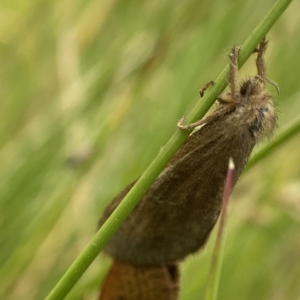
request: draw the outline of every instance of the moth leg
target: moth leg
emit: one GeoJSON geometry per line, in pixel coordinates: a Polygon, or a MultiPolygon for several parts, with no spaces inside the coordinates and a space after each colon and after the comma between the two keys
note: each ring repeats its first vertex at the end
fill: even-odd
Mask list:
{"type": "Polygon", "coordinates": [[[184,117],[179,120],[177,124],[177,127],[182,130],[188,130],[190,131],[195,129],[195,128],[205,124],[213,121],[217,119],[215,118],[222,117],[220,116],[224,115],[224,110],[218,110],[220,111],[216,111],[211,114],[207,116],[203,119],[201,119],[193,123],[187,124],[186,125],[186,121],[184,117]]]}
{"type": "Polygon", "coordinates": [[[177,126],[178,128],[182,130],[188,130],[190,131],[194,129],[199,126],[204,124],[207,123],[207,119],[202,119],[193,123],[187,124],[186,123],[186,119],[183,117],[178,121],[177,126]]]}
{"type": "Polygon", "coordinates": [[[267,78],[266,75],[266,67],[264,59],[264,54],[267,48],[268,42],[266,39],[267,38],[264,38],[259,45],[257,49],[255,49],[255,52],[257,52],[256,65],[257,69],[257,73],[256,78],[258,78],[262,81],[260,82],[268,83],[272,85],[276,88],[278,95],[280,95],[280,92],[279,87],[276,82],[272,81],[272,80],[267,78]]]}
{"type": "MultiPolygon", "coordinates": [[[[237,83],[238,71],[238,62],[239,52],[241,47],[239,46],[234,46],[230,54],[229,55],[230,61],[229,82],[231,93],[232,94],[227,96],[230,96],[225,98],[224,99],[221,96],[217,99],[229,104],[235,102],[235,95],[236,95],[239,88],[238,81],[237,83]]],[[[206,117],[205,119],[202,119],[196,122],[188,124],[185,124],[185,118],[181,118],[177,124],[177,127],[182,130],[192,130],[196,128],[197,127],[209,122],[211,118],[212,119],[216,117],[216,113],[214,115],[206,117]]],[[[211,86],[215,82],[211,81],[203,87],[203,88],[200,92],[201,97],[203,95],[205,90],[211,86]]]]}
{"type": "Polygon", "coordinates": [[[265,37],[260,43],[258,47],[259,48],[254,51],[257,52],[256,63],[257,71],[257,75],[258,75],[263,78],[267,77],[266,76],[266,66],[264,61],[264,57],[263,57],[266,50],[267,48],[268,42],[265,37]]]}
{"type": "Polygon", "coordinates": [[[240,46],[234,46],[232,49],[231,53],[229,55],[230,62],[229,79],[229,84],[232,98],[235,99],[238,89],[239,91],[238,78],[238,62],[239,52],[241,48],[240,46]]]}
{"type": "Polygon", "coordinates": [[[201,99],[204,95],[204,92],[213,85],[214,85],[215,82],[213,81],[211,81],[207,83],[199,92],[201,99]]]}
{"type": "MultiPolygon", "coordinates": [[[[197,127],[207,122],[206,118],[205,120],[203,119],[193,123],[187,124],[186,125],[186,121],[184,117],[183,117],[178,121],[177,126],[178,128],[182,130],[192,130],[197,127]]],[[[204,96],[204,92],[213,85],[214,85],[215,82],[213,81],[209,81],[199,92],[200,96],[202,97],[204,96]]]]}
{"type": "Polygon", "coordinates": [[[233,97],[232,99],[231,93],[224,93],[220,95],[217,99],[220,104],[226,104],[224,105],[228,104],[231,105],[229,104],[233,104],[237,101],[234,101],[233,97]]]}

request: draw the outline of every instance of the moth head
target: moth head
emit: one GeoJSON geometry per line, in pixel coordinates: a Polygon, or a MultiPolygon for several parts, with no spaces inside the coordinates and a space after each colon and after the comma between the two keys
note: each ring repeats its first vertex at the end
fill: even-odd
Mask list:
{"type": "Polygon", "coordinates": [[[240,87],[234,95],[230,92],[226,92],[220,95],[217,100],[220,104],[235,105],[252,104],[265,102],[271,99],[273,95],[271,95],[266,88],[266,83],[272,84],[277,90],[279,95],[279,88],[277,84],[271,80],[267,78],[257,75],[254,77],[252,77],[244,81],[240,85],[240,87]]]}
{"type": "Polygon", "coordinates": [[[240,95],[247,98],[251,96],[255,96],[261,94],[265,89],[265,82],[260,80],[260,78],[254,77],[251,78],[243,82],[242,83],[240,87],[240,95]]]}
{"type": "Polygon", "coordinates": [[[256,75],[256,76],[249,79],[243,82],[240,87],[240,95],[245,98],[247,99],[250,97],[259,97],[267,93],[269,93],[268,92],[265,86],[267,82],[268,83],[272,85],[276,88],[278,95],[280,94],[279,88],[277,84],[273,81],[267,78],[263,77],[259,75],[256,75]]]}
{"type": "Polygon", "coordinates": [[[241,104],[247,102],[251,98],[257,96],[259,97],[260,94],[265,91],[265,82],[259,78],[257,77],[253,77],[251,78],[246,80],[241,83],[240,88],[234,96],[231,92],[228,92],[221,94],[218,98],[219,103],[224,104],[241,104]]]}

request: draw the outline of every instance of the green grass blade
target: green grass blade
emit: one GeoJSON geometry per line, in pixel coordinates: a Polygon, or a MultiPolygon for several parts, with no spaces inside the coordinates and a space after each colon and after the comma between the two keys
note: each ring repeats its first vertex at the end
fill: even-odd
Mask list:
{"type": "Polygon", "coordinates": [[[205,294],[205,300],[216,300],[217,298],[219,284],[221,271],[223,254],[224,250],[225,243],[226,227],[228,206],[229,206],[230,195],[233,188],[234,172],[235,171],[234,162],[230,158],[226,179],[225,186],[223,194],[222,204],[222,208],[219,220],[217,233],[216,240],[213,251],[212,256],[212,260],[208,277],[208,281],[205,294]]]}
{"type": "Polygon", "coordinates": [[[247,165],[245,169],[245,171],[251,169],[253,166],[266,157],[273,151],[290,139],[295,135],[299,133],[300,131],[300,119],[296,119],[296,120],[292,122],[289,126],[280,133],[276,135],[276,137],[269,143],[252,156],[247,165]]]}

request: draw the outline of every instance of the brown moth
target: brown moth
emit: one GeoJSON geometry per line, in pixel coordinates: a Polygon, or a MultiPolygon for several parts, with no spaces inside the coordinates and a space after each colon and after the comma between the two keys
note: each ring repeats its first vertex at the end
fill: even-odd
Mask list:
{"type": "MultiPolygon", "coordinates": [[[[194,130],[153,184],[129,216],[117,231],[105,248],[105,252],[114,259],[135,266],[156,266],[172,264],[182,260],[188,255],[197,251],[204,245],[220,213],[222,196],[229,158],[232,157],[236,168],[234,183],[237,181],[245,166],[255,144],[272,134],[277,122],[276,112],[271,95],[266,89],[266,70],[263,55],[267,46],[267,41],[263,40],[256,51],[257,55],[256,61],[257,75],[238,84],[237,80],[238,70],[238,58],[240,47],[233,47],[230,54],[229,91],[219,96],[219,107],[200,122],[185,126],[182,121],[177,126],[182,129],[194,130]]],[[[116,196],[106,210],[100,222],[101,226],[135,183],[134,181],[116,196]]]]}

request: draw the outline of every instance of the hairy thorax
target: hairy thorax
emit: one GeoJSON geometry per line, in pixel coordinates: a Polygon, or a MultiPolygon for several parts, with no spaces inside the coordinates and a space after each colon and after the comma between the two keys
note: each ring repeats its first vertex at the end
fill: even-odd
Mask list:
{"type": "Polygon", "coordinates": [[[231,113],[226,120],[226,123],[234,124],[236,127],[241,129],[247,127],[251,134],[257,142],[261,141],[264,138],[271,136],[276,126],[277,120],[276,110],[273,103],[271,94],[266,90],[262,79],[258,77],[254,77],[242,83],[239,92],[233,98],[231,93],[223,93],[218,99],[221,105],[220,110],[228,110],[228,107],[234,107],[234,113],[231,113]]]}

